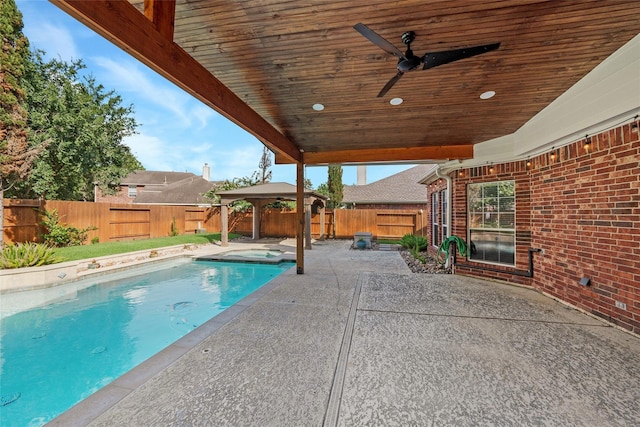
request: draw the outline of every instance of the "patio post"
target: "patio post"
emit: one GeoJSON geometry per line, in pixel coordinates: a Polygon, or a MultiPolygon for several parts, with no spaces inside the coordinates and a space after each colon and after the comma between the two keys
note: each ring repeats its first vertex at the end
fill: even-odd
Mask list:
{"type": "Polygon", "coordinates": [[[221,207],[221,213],[222,237],[221,246],[225,247],[228,246],[228,207],[226,204],[222,204],[221,207]]]}
{"type": "Polygon", "coordinates": [[[305,220],[304,197],[304,173],[303,162],[301,161],[296,163],[296,223],[296,258],[297,274],[304,274],[304,228],[305,220]]]}
{"type": "Polygon", "coordinates": [[[305,249],[312,249],[311,242],[311,205],[306,203],[305,208],[305,249]]]}
{"type": "Polygon", "coordinates": [[[263,200],[258,199],[250,201],[253,206],[253,223],[252,240],[256,240],[260,239],[261,220],[261,216],[263,204],[263,200]]]}

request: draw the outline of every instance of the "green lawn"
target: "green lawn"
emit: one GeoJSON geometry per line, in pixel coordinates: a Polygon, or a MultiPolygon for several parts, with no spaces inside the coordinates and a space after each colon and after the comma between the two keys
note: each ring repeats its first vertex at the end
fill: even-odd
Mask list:
{"type": "MultiPolygon", "coordinates": [[[[55,254],[63,258],[63,261],[71,261],[83,259],[90,259],[99,257],[143,250],[147,250],[170,246],[185,244],[203,244],[210,243],[221,240],[221,233],[213,233],[211,234],[192,234],[141,240],[109,242],[78,246],[64,247],[55,249],[55,254]]],[[[229,233],[229,240],[241,236],[237,234],[229,233]]]]}

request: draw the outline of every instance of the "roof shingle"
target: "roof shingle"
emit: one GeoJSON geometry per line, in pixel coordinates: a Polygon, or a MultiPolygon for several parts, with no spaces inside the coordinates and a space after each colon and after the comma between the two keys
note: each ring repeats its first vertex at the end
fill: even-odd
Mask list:
{"type": "Polygon", "coordinates": [[[437,165],[429,164],[424,165],[419,165],[367,185],[359,185],[345,186],[343,200],[344,203],[369,204],[377,203],[396,204],[402,203],[421,204],[427,203],[427,192],[424,185],[418,182],[433,171],[437,165]]]}

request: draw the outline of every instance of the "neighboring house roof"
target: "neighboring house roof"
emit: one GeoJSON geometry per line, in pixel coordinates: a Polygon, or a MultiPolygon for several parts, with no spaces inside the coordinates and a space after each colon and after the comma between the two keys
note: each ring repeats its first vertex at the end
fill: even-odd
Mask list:
{"type": "Polygon", "coordinates": [[[178,172],[152,171],[141,170],[139,171],[134,171],[122,179],[121,185],[140,185],[144,186],[155,185],[167,185],[187,178],[196,177],[198,176],[189,172],[178,172]]]}
{"type": "Polygon", "coordinates": [[[366,185],[344,186],[343,203],[368,204],[423,204],[427,203],[427,192],[424,185],[420,184],[419,181],[436,169],[436,165],[430,164],[416,166],[388,177],[366,185]]]}
{"type": "Polygon", "coordinates": [[[205,179],[192,173],[188,172],[144,171],[135,171],[122,179],[120,186],[132,186],[143,187],[138,190],[137,196],[132,203],[139,204],[187,205],[209,204],[212,201],[203,199],[202,194],[210,190],[210,189],[219,182],[212,182],[205,179]]]}
{"type": "Polygon", "coordinates": [[[194,176],[163,186],[154,185],[152,190],[147,187],[140,191],[134,201],[137,204],[154,204],[177,205],[188,205],[211,204],[211,200],[203,198],[202,194],[210,190],[217,183],[208,181],[201,177],[197,176],[194,176]]]}
{"type": "MultiPolygon", "coordinates": [[[[226,204],[232,201],[244,199],[275,199],[279,198],[292,200],[296,200],[297,190],[296,186],[285,182],[276,182],[272,183],[260,184],[254,186],[235,189],[231,190],[221,191],[217,193],[226,204]]],[[[313,197],[326,200],[327,197],[312,190],[306,189],[304,191],[305,197],[313,197]]]]}

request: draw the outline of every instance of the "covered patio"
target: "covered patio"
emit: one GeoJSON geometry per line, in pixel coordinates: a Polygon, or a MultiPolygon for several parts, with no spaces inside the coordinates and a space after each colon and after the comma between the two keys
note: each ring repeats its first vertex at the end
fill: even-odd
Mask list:
{"type": "Polygon", "coordinates": [[[639,329],[638,143],[640,120],[640,16],[636,2],[627,0],[507,1],[470,2],[460,0],[351,2],[160,0],[50,0],[248,132],[276,153],[276,164],[296,164],[296,204],[304,206],[304,165],[395,163],[438,163],[431,189],[434,201],[448,199],[447,207],[433,203],[432,212],[441,211],[449,233],[468,237],[467,185],[515,181],[513,237],[517,240],[515,265],[476,263],[468,268],[477,277],[412,275],[396,252],[349,251],[346,242],[318,242],[310,252],[304,249],[305,209],[297,210],[295,267],[258,292],[56,419],[53,425],[349,425],[636,425],[640,415],[640,345],[636,335],[639,329]],[[494,46],[481,54],[432,65],[431,60],[478,46],[494,46]],[[528,249],[537,250],[535,277],[521,275],[528,249]],[[567,251],[567,240],[588,243],[567,251]],[[512,286],[481,279],[510,280],[512,286]]]}
{"type": "MultiPolygon", "coordinates": [[[[52,2],[260,140],[276,154],[276,164],[296,164],[297,203],[303,206],[303,165],[354,164],[383,162],[438,163],[442,172],[455,176],[457,170],[510,161],[522,161],[633,117],[640,107],[637,72],[640,19],[635,2],[626,0],[549,2],[537,0],[495,1],[474,4],[460,0],[388,2],[335,1],[319,4],[298,1],[246,2],[216,2],[208,0],[141,0],[119,1],[51,0],[52,2]],[[580,81],[626,44],[623,61],[606,66],[595,84],[579,85],[580,81]]],[[[299,210],[298,251],[303,252],[304,211],[299,210]]],[[[302,254],[297,270],[304,271],[302,254]]]]}

